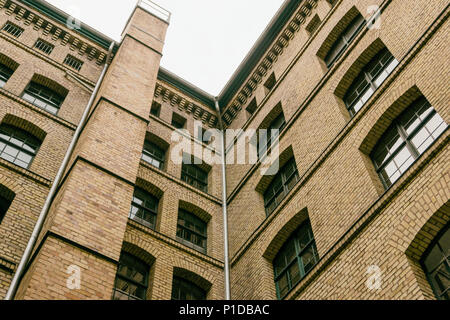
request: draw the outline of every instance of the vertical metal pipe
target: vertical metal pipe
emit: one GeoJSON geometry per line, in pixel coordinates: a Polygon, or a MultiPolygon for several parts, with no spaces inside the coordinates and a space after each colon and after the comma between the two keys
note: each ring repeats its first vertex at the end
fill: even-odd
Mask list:
{"type": "Polygon", "coordinates": [[[223,225],[224,251],[224,265],[225,287],[225,300],[231,300],[230,272],[229,249],[228,226],[227,198],[227,189],[226,170],[225,137],[225,132],[221,115],[219,103],[217,96],[215,99],[215,106],[219,121],[219,125],[221,132],[221,153],[222,161],[221,159],[222,171],[222,191],[223,225]]]}
{"type": "Polygon", "coordinates": [[[110,58],[115,44],[114,40],[110,46],[105,65],[87,105],[64,158],[55,178],[45,202],[23,255],[11,283],[6,296],[4,300],[13,300],[27,264],[31,256],[32,252],[47,216],[54,196],[60,183],[81,133],[89,115],[91,108],[109,66],[110,58]]]}

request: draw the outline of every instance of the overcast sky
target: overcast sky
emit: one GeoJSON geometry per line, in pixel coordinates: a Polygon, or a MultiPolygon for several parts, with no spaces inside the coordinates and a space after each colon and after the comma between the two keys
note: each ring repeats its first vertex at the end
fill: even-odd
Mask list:
{"type": "MultiPolygon", "coordinates": [[[[173,13],[169,27],[163,54],[162,66],[211,94],[218,95],[246,55],[282,4],[284,0],[154,0],[158,4],[173,13]]],[[[122,0],[118,1],[104,0],[47,0],[47,1],[115,40],[119,41],[122,30],[135,5],[138,0],[122,0]]]]}

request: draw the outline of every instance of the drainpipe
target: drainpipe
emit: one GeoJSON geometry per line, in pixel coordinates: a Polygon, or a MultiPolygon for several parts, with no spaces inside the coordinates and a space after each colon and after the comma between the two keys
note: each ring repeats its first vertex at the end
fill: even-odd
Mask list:
{"type": "Polygon", "coordinates": [[[62,179],[74,149],[79,139],[82,130],[86,122],[99,89],[102,83],[110,63],[112,51],[115,45],[113,40],[109,49],[104,68],[99,78],[77,128],[61,165],[56,176],[36,224],[14,276],[6,296],[4,300],[13,300],[20,282],[25,270],[26,265],[30,258],[38,237],[41,231],[57,189],[62,179]]]}
{"type": "Polygon", "coordinates": [[[221,132],[221,147],[222,183],[223,223],[224,252],[224,263],[225,285],[225,300],[231,300],[230,277],[229,254],[228,224],[227,201],[227,191],[226,168],[225,139],[225,132],[221,115],[219,103],[217,96],[215,99],[215,106],[219,121],[219,125],[221,132]]]}

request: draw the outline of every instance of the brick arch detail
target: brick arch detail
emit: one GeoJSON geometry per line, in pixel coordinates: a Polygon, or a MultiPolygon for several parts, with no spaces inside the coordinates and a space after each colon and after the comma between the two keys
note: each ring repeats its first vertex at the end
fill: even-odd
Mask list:
{"type": "Polygon", "coordinates": [[[7,124],[24,130],[28,132],[37,138],[42,142],[44,141],[48,131],[47,132],[48,127],[41,122],[39,124],[35,124],[36,120],[31,120],[29,116],[23,113],[17,111],[14,113],[9,113],[4,116],[1,120],[1,124],[7,124]]]}

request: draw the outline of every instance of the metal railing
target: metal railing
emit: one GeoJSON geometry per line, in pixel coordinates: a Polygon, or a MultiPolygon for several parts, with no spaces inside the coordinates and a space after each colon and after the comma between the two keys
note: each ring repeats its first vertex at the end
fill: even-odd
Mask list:
{"type": "Polygon", "coordinates": [[[171,18],[171,12],[165,9],[153,2],[149,0],[138,0],[138,4],[137,5],[143,9],[156,16],[166,22],[169,23],[171,18]]]}

